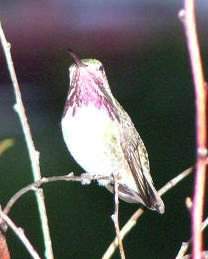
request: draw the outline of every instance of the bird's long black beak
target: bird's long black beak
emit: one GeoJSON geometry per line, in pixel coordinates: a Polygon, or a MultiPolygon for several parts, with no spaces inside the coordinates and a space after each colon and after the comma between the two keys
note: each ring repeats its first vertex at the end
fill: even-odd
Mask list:
{"type": "Polygon", "coordinates": [[[70,55],[73,59],[75,63],[78,67],[85,67],[88,66],[84,64],[81,60],[74,52],[72,49],[68,48],[67,50],[70,55]]]}

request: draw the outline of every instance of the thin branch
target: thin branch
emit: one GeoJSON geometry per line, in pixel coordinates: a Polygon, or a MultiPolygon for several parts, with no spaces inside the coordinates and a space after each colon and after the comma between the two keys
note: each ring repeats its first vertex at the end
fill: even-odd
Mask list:
{"type": "MultiPolygon", "coordinates": [[[[41,175],[39,163],[39,154],[35,148],[30,128],[28,123],[27,118],[22,100],[20,89],[11,55],[11,45],[6,39],[2,26],[0,21],[0,38],[3,50],[5,55],[8,68],[13,86],[16,100],[14,107],[19,117],[22,128],[24,133],[25,139],[27,146],[31,164],[33,175],[34,181],[41,179],[41,175]]],[[[42,189],[40,189],[35,193],[38,206],[41,224],[43,235],[45,248],[45,252],[46,258],[50,259],[54,259],[53,253],[48,221],[44,199],[44,194],[42,189]]]]}
{"type": "Polygon", "coordinates": [[[160,196],[164,195],[167,192],[174,187],[185,178],[191,174],[193,172],[194,168],[195,167],[189,167],[174,178],[167,182],[158,192],[160,196]]]}
{"type": "MultiPolygon", "coordinates": [[[[193,167],[191,167],[185,170],[177,176],[166,183],[159,191],[159,193],[161,196],[167,192],[174,187],[181,181],[186,177],[192,173],[193,169],[193,167]]],[[[122,228],[120,232],[120,237],[123,241],[124,238],[136,224],[141,215],[143,214],[144,210],[144,209],[139,208],[130,218],[127,222],[122,228]]],[[[118,246],[118,240],[119,239],[115,238],[107,249],[102,257],[102,259],[107,259],[111,258],[113,254],[118,246]]]]}
{"type": "MultiPolygon", "coordinates": [[[[182,243],[181,247],[175,259],[179,259],[183,258],[188,250],[190,245],[192,241],[192,239],[188,240],[190,241],[182,242],[182,243]]],[[[208,216],[203,222],[201,226],[201,231],[203,231],[208,225],[208,216]]]]}
{"type": "Polygon", "coordinates": [[[70,173],[70,174],[62,176],[56,176],[45,178],[47,177],[42,178],[39,180],[35,182],[28,185],[29,186],[24,187],[14,194],[7,203],[4,209],[3,210],[5,214],[8,214],[14,205],[22,196],[28,192],[33,191],[35,191],[43,185],[43,184],[48,183],[59,181],[81,181],[82,178],[81,177],[77,177],[72,173],[70,173]]]}
{"type": "MultiPolygon", "coordinates": [[[[200,255],[200,259],[208,259],[208,251],[203,251],[200,255]]],[[[192,259],[192,255],[190,254],[186,254],[188,255],[185,255],[179,258],[182,259],[192,259]]]]}
{"type": "Polygon", "coordinates": [[[115,210],[113,216],[112,214],[112,219],[114,223],[116,234],[118,242],[119,249],[120,253],[121,259],[125,259],[125,254],[122,240],[120,236],[119,218],[119,206],[118,189],[118,176],[116,175],[114,175],[114,196],[115,210]]]}
{"type": "Polygon", "coordinates": [[[203,231],[208,225],[208,216],[203,222],[201,226],[201,231],[203,231]]]}
{"type": "Polygon", "coordinates": [[[183,256],[184,258],[184,256],[188,250],[190,243],[190,241],[186,242],[182,242],[182,243],[181,247],[175,259],[181,259],[183,256]]]}
{"type": "Polygon", "coordinates": [[[80,182],[84,185],[89,184],[94,180],[103,180],[108,179],[109,181],[109,177],[105,177],[97,175],[95,176],[85,173],[84,173],[79,176],[75,176],[72,171],[71,173],[70,173],[66,175],[60,176],[44,177],[39,180],[28,185],[22,188],[17,192],[13,195],[7,203],[3,210],[3,211],[5,214],[9,214],[9,213],[12,208],[21,197],[28,192],[33,191],[35,191],[44,185],[48,183],[51,183],[59,181],[67,181],[80,182]]]}
{"type": "Polygon", "coordinates": [[[0,210],[0,217],[14,232],[22,242],[29,253],[32,257],[32,258],[37,259],[41,259],[40,257],[32,245],[29,240],[24,233],[24,232],[21,228],[17,227],[14,223],[4,212],[0,210]]]}
{"type": "Polygon", "coordinates": [[[200,258],[201,252],[203,248],[202,239],[201,225],[203,216],[204,198],[206,175],[207,139],[206,114],[206,85],[203,73],[201,58],[198,41],[196,27],[195,11],[194,4],[194,0],[184,0],[184,10],[180,11],[179,15],[183,23],[186,36],[187,44],[189,53],[195,92],[195,96],[196,124],[196,152],[197,156],[194,189],[194,193],[192,215],[192,226],[193,248],[193,259],[200,258]]]}

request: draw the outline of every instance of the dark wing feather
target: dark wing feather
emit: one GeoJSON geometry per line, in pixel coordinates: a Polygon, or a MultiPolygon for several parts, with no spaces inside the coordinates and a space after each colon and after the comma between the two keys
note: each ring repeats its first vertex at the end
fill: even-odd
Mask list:
{"type": "Polygon", "coordinates": [[[122,149],[126,160],[127,161],[133,177],[138,189],[138,194],[143,202],[147,207],[151,207],[151,189],[149,184],[145,176],[142,165],[138,150],[138,147],[139,143],[138,143],[134,146],[135,143],[129,143],[130,139],[126,139],[125,133],[122,134],[124,134],[123,139],[121,142],[122,149]]]}
{"type": "MultiPolygon", "coordinates": [[[[123,117],[122,115],[120,123],[121,127],[121,145],[126,161],[127,161],[138,189],[138,195],[143,202],[148,208],[155,209],[161,213],[163,213],[164,209],[163,203],[161,199],[154,188],[150,174],[150,170],[148,156],[146,149],[143,142],[135,128],[133,123],[128,115],[125,111],[122,111],[123,117]]],[[[119,109],[122,109],[121,105],[119,109]]]]}

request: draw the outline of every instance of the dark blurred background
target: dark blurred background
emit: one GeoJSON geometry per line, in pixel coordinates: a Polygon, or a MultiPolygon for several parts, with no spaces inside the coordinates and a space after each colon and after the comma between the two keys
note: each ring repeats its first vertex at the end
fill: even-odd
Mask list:
{"type": "MultiPolygon", "coordinates": [[[[69,84],[68,75],[68,68],[72,61],[65,50],[70,47],[83,58],[96,58],[103,62],[113,93],[131,116],[145,143],[148,151],[155,186],[160,187],[180,172],[194,163],[194,95],[189,63],[183,29],[177,15],[184,2],[177,0],[162,1],[158,0],[101,1],[95,0],[78,1],[72,0],[6,1],[0,0],[0,16],[7,38],[12,43],[12,53],[25,107],[36,147],[40,152],[41,171],[44,176],[62,175],[73,171],[77,174],[83,171],[70,156],[63,141],[60,124],[64,104],[69,84]]],[[[114,228],[110,217],[113,212],[113,196],[103,188],[96,185],[82,186],[78,183],[57,182],[44,187],[55,257],[64,259],[69,258],[100,258],[115,235],[114,228]]],[[[169,192],[164,198],[166,214],[162,216],[148,210],[124,241],[127,258],[174,258],[182,242],[190,238],[190,216],[184,203],[186,197],[192,195],[192,175],[169,192]]],[[[15,145],[0,157],[0,202],[2,207],[14,193],[27,184],[32,182],[31,169],[23,134],[17,115],[13,110],[14,96],[3,53],[1,48],[0,56],[0,140],[14,137],[15,145]]],[[[28,236],[37,249],[43,255],[43,248],[40,227],[34,194],[30,193],[19,200],[10,214],[17,225],[23,227],[28,236]]],[[[205,71],[207,66],[208,28],[208,1],[197,1],[197,10],[198,26],[205,71]]],[[[8,240],[13,259],[30,257],[12,231],[8,231],[8,240]]],[[[122,226],[139,206],[120,202],[120,222],[122,226]]],[[[113,258],[119,258],[118,251],[113,258]]]]}

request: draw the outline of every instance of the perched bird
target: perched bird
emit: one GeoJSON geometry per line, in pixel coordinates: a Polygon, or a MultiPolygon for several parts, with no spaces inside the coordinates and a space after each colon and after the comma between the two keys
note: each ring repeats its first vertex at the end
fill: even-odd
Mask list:
{"type": "Polygon", "coordinates": [[[77,162],[86,172],[95,176],[97,175],[106,177],[106,179],[101,179],[97,181],[103,185],[110,191],[114,192],[114,183],[111,176],[116,173],[118,177],[118,194],[120,199],[130,203],[140,203],[152,210],[155,210],[162,214],[165,209],[163,202],[155,188],[151,177],[148,156],[146,149],[142,140],[129,116],[112,94],[102,63],[95,59],[84,59],[80,60],[70,49],[69,51],[75,62],[69,67],[70,83],[61,123],[62,127],[63,138],[70,153],[77,162]]]}

